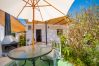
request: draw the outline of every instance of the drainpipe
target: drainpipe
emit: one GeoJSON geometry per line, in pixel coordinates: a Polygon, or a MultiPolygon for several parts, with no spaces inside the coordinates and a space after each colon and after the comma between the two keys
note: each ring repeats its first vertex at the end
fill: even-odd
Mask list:
{"type": "Polygon", "coordinates": [[[47,41],[47,22],[45,20],[45,29],[46,41],[46,46],[48,42],[47,41]]]}

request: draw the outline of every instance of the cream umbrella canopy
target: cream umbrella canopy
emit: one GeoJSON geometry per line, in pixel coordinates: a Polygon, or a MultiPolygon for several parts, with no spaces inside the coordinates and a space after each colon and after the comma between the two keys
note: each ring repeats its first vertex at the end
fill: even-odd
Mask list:
{"type": "Polygon", "coordinates": [[[34,43],[34,21],[36,20],[40,21],[44,21],[55,18],[59,17],[64,16],[66,15],[69,9],[74,1],[75,0],[0,0],[0,9],[18,18],[28,19],[28,20],[33,22],[33,45],[34,43]]]}

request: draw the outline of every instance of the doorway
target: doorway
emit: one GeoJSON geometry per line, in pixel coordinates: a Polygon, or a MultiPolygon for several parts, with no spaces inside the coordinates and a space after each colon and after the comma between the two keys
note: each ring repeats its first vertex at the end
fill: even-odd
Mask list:
{"type": "Polygon", "coordinates": [[[36,29],[36,42],[41,42],[42,40],[42,38],[41,29],[36,29]]]}

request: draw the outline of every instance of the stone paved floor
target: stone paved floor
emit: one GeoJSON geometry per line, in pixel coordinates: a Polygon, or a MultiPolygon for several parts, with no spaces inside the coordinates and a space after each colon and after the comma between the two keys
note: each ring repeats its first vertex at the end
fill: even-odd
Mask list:
{"type": "Polygon", "coordinates": [[[5,66],[5,65],[10,63],[11,62],[13,61],[7,57],[0,57],[0,66],[5,66]]]}

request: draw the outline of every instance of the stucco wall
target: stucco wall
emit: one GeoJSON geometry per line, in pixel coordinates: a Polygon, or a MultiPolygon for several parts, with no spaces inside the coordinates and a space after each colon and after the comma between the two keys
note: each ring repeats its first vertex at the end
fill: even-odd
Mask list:
{"type": "Polygon", "coordinates": [[[2,53],[1,42],[3,40],[4,36],[4,28],[1,24],[0,27],[0,56],[2,56],[2,53]]]}
{"type": "MultiPolygon", "coordinates": [[[[59,25],[48,25],[47,28],[47,40],[48,42],[53,41],[59,42],[59,37],[57,35],[57,29],[63,29],[63,34],[66,34],[67,30],[67,26],[59,25]]],[[[42,38],[42,42],[45,42],[46,40],[45,26],[44,24],[36,24],[35,27],[35,31],[34,36],[36,40],[36,29],[41,29],[42,38]]],[[[27,44],[31,44],[31,43],[32,39],[31,41],[32,37],[32,30],[28,30],[28,25],[29,25],[33,26],[31,24],[27,24],[26,27],[26,39],[30,41],[27,42],[27,44]]]]}
{"type": "Polygon", "coordinates": [[[0,41],[2,41],[4,37],[4,28],[1,24],[0,26],[0,41]]]}

